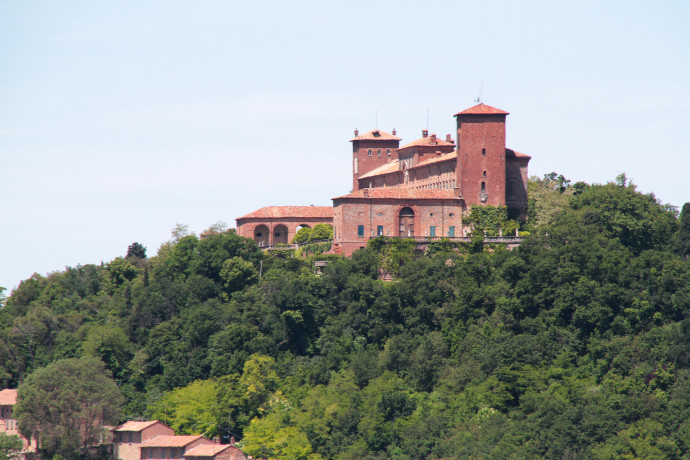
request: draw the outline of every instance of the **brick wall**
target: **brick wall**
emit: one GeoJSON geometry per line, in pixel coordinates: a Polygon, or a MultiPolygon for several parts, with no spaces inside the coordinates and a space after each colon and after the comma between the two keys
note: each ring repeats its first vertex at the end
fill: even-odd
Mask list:
{"type": "Polygon", "coordinates": [[[506,162],[505,157],[505,115],[457,115],[458,158],[457,181],[460,191],[468,206],[483,204],[498,206],[505,205],[506,162]],[[480,199],[481,183],[485,183],[486,202],[480,199]]]}

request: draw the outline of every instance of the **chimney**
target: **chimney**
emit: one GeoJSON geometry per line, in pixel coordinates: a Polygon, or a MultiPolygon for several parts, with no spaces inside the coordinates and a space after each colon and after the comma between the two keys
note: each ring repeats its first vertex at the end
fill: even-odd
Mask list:
{"type": "Polygon", "coordinates": [[[423,138],[427,138],[428,136],[428,130],[424,129],[423,131],[422,129],[422,134],[423,138]]]}
{"type": "Polygon", "coordinates": [[[452,143],[453,142],[450,134],[447,134],[446,137],[446,142],[452,143]]]}
{"type": "Polygon", "coordinates": [[[363,191],[363,196],[365,197],[369,197],[369,192],[368,188],[364,188],[363,191]]]}
{"type": "Polygon", "coordinates": [[[354,132],[354,136],[357,137],[358,135],[358,129],[355,129],[354,132]]]}
{"type": "Polygon", "coordinates": [[[397,134],[396,131],[395,127],[392,131],[392,135],[396,136],[395,135],[397,134]]]}
{"type": "Polygon", "coordinates": [[[436,143],[437,138],[436,134],[432,134],[431,137],[431,141],[434,143],[436,143]]]}

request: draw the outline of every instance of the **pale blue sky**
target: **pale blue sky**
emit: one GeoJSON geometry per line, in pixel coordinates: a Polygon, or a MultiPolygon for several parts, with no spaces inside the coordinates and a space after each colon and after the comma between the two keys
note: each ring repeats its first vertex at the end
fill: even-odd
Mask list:
{"type": "Polygon", "coordinates": [[[219,220],[234,226],[234,218],[265,205],[330,205],[330,198],[349,192],[351,185],[350,139],[355,127],[365,131],[377,127],[389,131],[395,127],[405,143],[420,137],[429,110],[429,130],[441,136],[454,131],[453,114],[470,106],[482,89],[484,102],[511,112],[507,128],[508,146],[531,155],[530,173],[539,176],[554,170],[575,181],[605,182],[625,171],[643,192],[653,192],[664,202],[679,206],[690,199],[690,148],[686,139],[690,120],[690,1],[476,1],[418,2],[404,1],[294,2],[168,1],[58,1],[7,0],[0,2],[0,248],[0,285],[11,289],[34,272],[44,274],[78,264],[106,262],[125,253],[132,241],[143,243],[152,257],[178,222],[198,232],[219,220]]]}

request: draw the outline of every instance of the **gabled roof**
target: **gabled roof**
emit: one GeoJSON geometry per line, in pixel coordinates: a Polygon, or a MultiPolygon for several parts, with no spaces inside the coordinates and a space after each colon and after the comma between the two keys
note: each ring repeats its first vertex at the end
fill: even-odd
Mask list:
{"type": "Polygon", "coordinates": [[[401,139],[391,134],[378,129],[375,129],[361,135],[355,136],[350,142],[356,141],[365,140],[401,140],[401,139]]]}
{"type": "Polygon", "coordinates": [[[17,389],[4,389],[0,391],[0,405],[16,405],[17,401],[17,389]]]}
{"type": "Polygon", "coordinates": [[[454,152],[450,152],[438,155],[430,155],[428,154],[424,156],[422,161],[417,165],[410,169],[426,166],[432,164],[450,160],[457,158],[457,151],[452,151],[454,152]],[[429,157],[428,159],[425,157],[429,157]]]}
{"type": "Polygon", "coordinates": [[[183,455],[186,457],[198,457],[213,456],[226,450],[234,446],[227,444],[203,444],[194,447],[188,451],[183,455]]]}
{"type": "Polygon", "coordinates": [[[159,435],[147,440],[140,445],[143,447],[184,447],[193,442],[203,438],[203,435],[159,435]]]}
{"type": "Polygon", "coordinates": [[[447,142],[439,137],[431,137],[435,135],[423,137],[405,145],[405,146],[401,147],[400,150],[416,146],[455,146],[455,144],[451,142],[447,142]]]}
{"type": "Polygon", "coordinates": [[[332,199],[359,198],[392,199],[460,199],[454,195],[454,190],[440,189],[412,189],[388,187],[389,188],[373,188],[361,189],[355,192],[342,196],[332,199]]]}
{"type": "Polygon", "coordinates": [[[300,218],[333,218],[333,209],[329,206],[266,206],[236,219],[237,220],[251,218],[259,218],[263,219],[270,218],[285,218],[289,217],[300,218]]]}
{"type": "Polygon", "coordinates": [[[384,164],[362,175],[357,179],[362,179],[376,176],[384,174],[388,174],[399,170],[400,168],[399,164],[399,160],[395,159],[397,160],[393,160],[389,163],[384,164]]]}
{"type": "Polygon", "coordinates": [[[510,113],[488,105],[481,103],[474,106],[464,110],[454,115],[454,116],[465,115],[507,115],[510,113]]]}
{"type": "Polygon", "coordinates": [[[137,432],[161,422],[157,420],[150,421],[129,421],[119,426],[115,431],[126,431],[137,432]]]}

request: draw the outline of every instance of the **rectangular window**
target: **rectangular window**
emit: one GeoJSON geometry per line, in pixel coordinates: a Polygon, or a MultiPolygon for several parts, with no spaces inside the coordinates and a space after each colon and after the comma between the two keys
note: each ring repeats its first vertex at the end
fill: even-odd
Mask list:
{"type": "Polygon", "coordinates": [[[436,235],[436,226],[430,226],[430,235],[431,237],[435,237],[436,235]]]}
{"type": "Polygon", "coordinates": [[[383,227],[382,225],[378,225],[377,228],[377,236],[383,236],[383,227]]]}
{"type": "Polygon", "coordinates": [[[451,237],[455,237],[455,226],[449,226],[448,232],[448,236],[451,237]]]}
{"type": "Polygon", "coordinates": [[[364,226],[362,225],[358,225],[358,237],[364,237],[364,226]]]}

